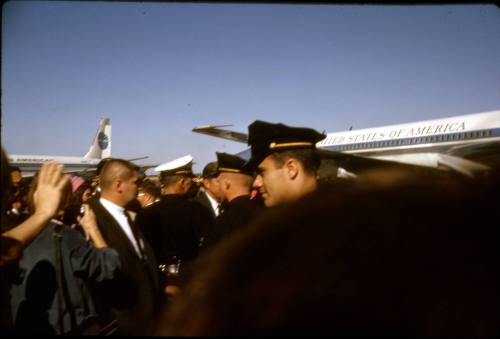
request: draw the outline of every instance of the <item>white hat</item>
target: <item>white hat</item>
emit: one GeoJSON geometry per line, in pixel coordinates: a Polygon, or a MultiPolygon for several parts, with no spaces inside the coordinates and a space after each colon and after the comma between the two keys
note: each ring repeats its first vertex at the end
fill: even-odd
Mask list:
{"type": "Polygon", "coordinates": [[[192,174],[192,167],[193,159],[191,155],[187,155],[171,161],[160,165],[155,168],[154,167],[154,171],[159,172],[166,172],[172,172],[168,174],[174,175],[179,174],[188,174],[186,173],[192,174]]]}

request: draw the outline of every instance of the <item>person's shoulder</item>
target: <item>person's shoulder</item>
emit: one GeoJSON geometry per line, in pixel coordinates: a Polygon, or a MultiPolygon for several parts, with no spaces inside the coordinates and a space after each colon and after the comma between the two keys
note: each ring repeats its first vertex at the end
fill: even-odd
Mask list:
{"type": "Polygon", "coordinates": [[[194,206],[198,208],[200,207],[205,208],[205,207],[199,200],[195,200],[193,199],[191,200],[185,200],[187,201],[189,205],[194,206]]]}
{"type": "Polygon", "coordinates": [[[233,199],[227,206],[234,205],[239,205],[250,206],[255,204],[256,202],[250,198],[250,195],[242,195],[233,199]]]}

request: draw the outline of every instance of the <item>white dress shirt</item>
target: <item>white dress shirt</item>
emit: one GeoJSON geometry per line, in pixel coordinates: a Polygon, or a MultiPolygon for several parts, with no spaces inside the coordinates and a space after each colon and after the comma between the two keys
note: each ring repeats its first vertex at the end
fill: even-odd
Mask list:
{"type": "MultiPolygon", "coordinates": [[[[132,244],[135,250],[139,257],[142,257],[137,240],[134,235],[130,226],[126,215],[125,214],[126,212],[124,208],[104,198],[100,198],[99,201],[109,213],[113,216],[124,232],[132,244]]],[[[140,245],[143,247],[143,244],[140,245]]]]}
{"type": "Polygon", "coordinates": [[[213,210],[214,210],[216,216],[220,215],[219,214],[219,203],[213,198],[212,197],[209,193],[205,191],[204,193],[206,194],[211,205],[213,210]]]}

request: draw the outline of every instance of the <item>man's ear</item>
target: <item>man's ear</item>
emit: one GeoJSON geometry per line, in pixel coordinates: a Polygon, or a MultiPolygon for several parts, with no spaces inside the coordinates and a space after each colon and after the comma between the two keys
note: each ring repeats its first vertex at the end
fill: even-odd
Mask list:
{"type": "Polygon", "coordinates": [[[114,190],[121,193],[122,191],[123,181],[118,179],[118,180],[113,181],[113,186],[114,190]]]}
{"type": "Polygon", "coordinates": [[[224,178],[220,179],[221,183],[223,186],[225,190],[229,190],[229,189],[231,185],[231,181],[227,178],[224,178]]]}
{"type": "Polygon", "coordinates": [[[300,171],[300,166],[299,162],[295,159],[294,158],[290,158],[288,159],[287,159],[284,165],[285,169],[287,175],[290,180],[294,180],[298,175],[300,171]]]}
{"type": "Polygon", "coordinates": [[[184,176],[179,176],[179,180],[177,181],[176,185],[184,190],[185,188],[185,183],[186,181],[184,176]]]}

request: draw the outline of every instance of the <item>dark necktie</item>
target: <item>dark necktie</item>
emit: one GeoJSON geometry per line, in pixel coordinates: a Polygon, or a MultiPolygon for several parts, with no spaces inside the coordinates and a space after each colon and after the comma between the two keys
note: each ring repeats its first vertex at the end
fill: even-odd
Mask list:
{"type": "Polygon", "coordinates": [[[135,239],[138,247],[139,248],[140,256],[142,259],[146,259],[145,252],[144,254],[143,247],[143,241],[139,234],[135,224],[127,211],[123,211],[126,217],[135,239]]]}

